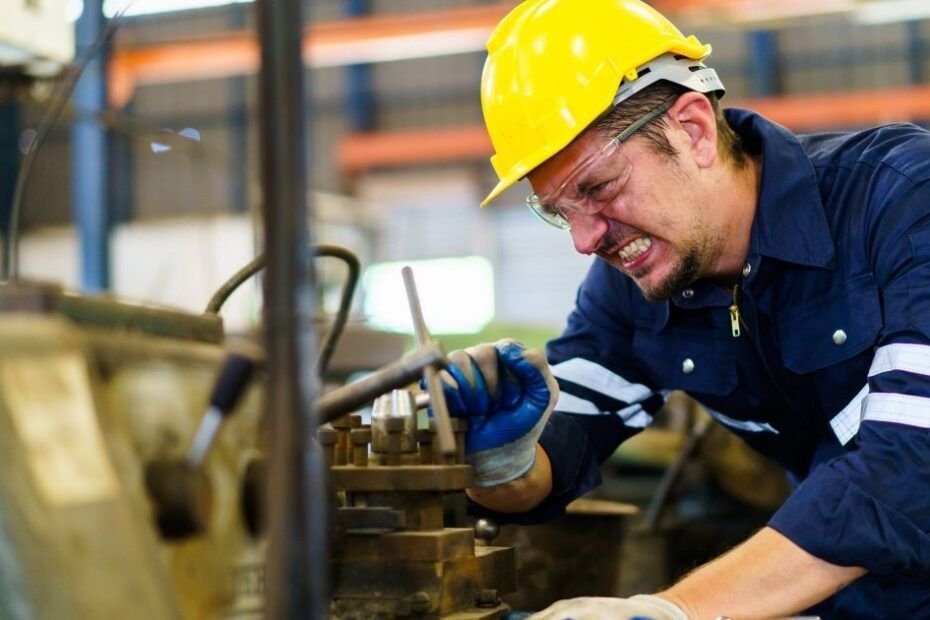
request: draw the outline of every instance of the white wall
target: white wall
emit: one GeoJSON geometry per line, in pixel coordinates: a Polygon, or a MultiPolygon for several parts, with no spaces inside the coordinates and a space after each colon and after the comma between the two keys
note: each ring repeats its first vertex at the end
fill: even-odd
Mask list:
{"type": "MultiPolygon", "coordinates": [[[[238,269],[254,257],[256,252],[252,224],[245,215],[195,219],[162,220],[155,222],[138,222],[117,227],[111,237],[112,290],[115,295],[132,300],[195,312],[202,312],[216,288],[238,269]]],[[[20,247],[20,270],[23,277],[60,283],[75,290],[79,288],[79,252],[74,229],[69,227],[35,231],[23,236],[20,247]]],[[[227,329],[238,330],[256,324],[260,312],[258,280],[254,279],[242,286],[227,302],[222,311],[227,329]]]]}

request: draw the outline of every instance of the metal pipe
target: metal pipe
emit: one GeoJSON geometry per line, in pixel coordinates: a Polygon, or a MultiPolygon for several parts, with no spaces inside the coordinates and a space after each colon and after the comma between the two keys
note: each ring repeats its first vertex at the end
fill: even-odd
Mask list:
{"type": "Polygon", "coordinates": [[[353,411],[392,390],[401,388],[419,380],[425,368],[442,368],[448,364],[441,346],[437,343],[433,342],[416,349],[360,380],[337,389],[324,395],[317,401],[316,406],[321,423],[326,423],[353,411]]]}
{"type": "MultiPolygon", "coordinates": [[[[442,386],[440,378],[436,369],[428,366],[424,370],[423,375],[430,398],[434,418],[436,423],[438,451],[445,455],[455,454],[455,443],[442,386]]],[[[426,346],[431,340],[423,315],[412,270],[409,266],[402,269],[402,273],[414,326],[416,339],[419,346],[426,346]]]]}
{"type": "Polygon", "coordinates": [[[309,439],[317,425],[313,401],[315,380],[312,323],[314,298],[309,261],[308,209],[306,204],[305,177],[306,172],[303,73],[301,58],[302,17],[300,0],[259,0],[257,5],[261,52],[260,90],[261,154],[267,271],[264,300],[264,324],[268,369],[265,395],[269,434],[266,509],[269,531],[267,559],[265,617],[278,620],[293,618],[321,620],[328,616],[329,596],[327,577],[327,502],[325,465],[321,452],[309,439]]]}

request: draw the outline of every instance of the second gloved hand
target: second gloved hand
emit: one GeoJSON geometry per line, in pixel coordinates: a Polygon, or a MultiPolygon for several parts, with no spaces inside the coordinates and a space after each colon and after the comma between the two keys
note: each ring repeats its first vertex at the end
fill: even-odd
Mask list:
{"type": "Polygon", "coordinates": [[[474,486],[491,487],[512,481],[524,475],[535,463],[535,445],[558,398],[558,386],[542,353],[514,341],[503,340],[492,344],[485,344],[450,353],[450,367],[442,373],[444,391],[451,416],[468,418],[469,424],[466,440],[466,455],[475,472],[474,486]]]}
{"type": "Polygon", "coordinates": [[[638,595],[627,599],[602,597],[583,597],[559,601],[542,611],[531,616],[529,620],[628,620],[633,619],[666,620],[688,620],[688,616],[676,605],[664,599],[651,595],[638,595]]]}

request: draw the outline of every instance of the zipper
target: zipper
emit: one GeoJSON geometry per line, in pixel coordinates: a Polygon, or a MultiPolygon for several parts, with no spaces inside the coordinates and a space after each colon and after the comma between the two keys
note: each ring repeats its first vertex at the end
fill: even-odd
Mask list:
{"type": "Polygon", "coordinates": [[[740,321],[741,319],[738,303],[739,299],[739,284],[734,284],[732,292],[733,301],[729,308],[732,335],[735,339],[741,335],[740,321]]]}

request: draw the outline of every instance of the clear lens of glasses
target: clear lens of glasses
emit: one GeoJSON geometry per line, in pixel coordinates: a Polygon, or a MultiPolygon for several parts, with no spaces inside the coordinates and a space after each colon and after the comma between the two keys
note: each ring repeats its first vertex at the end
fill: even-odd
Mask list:
{"type": "Polygon", "coordinates": [[[589,215],[600,212],[617,198],[625,186],[631,174],[633,165],[631,160],[619,150],[619,144],[613,140],[604,150],[597,152],[574,169],[557,189],[543,197],[532,194],[526,198],[526,205],[541,219],[549,224],[565,230],[570,229],[569,214],[589,215]]]}
{"type": "Polygon", "coordinates": [[[619,152],[619,147],[644,126],[667,111],[678,97],[672,97],[657,106],[610,141],[600,151],[596,151],[577,165],[558,188],[543,198],[533,193],[525,201],[530,210],[547,223],[564,230],[570,230],[569,213],[592,215],[604,209],[620,194],[632,171],[632,162],[619,152]],[[601,167],[601,161],[607,162],[601,167]]]}

